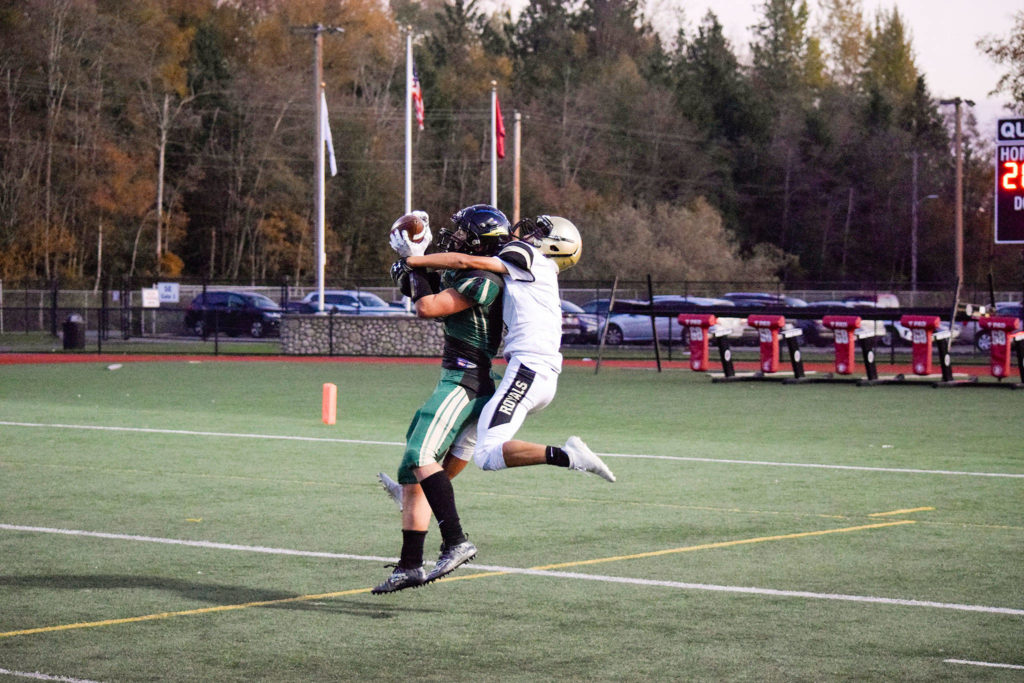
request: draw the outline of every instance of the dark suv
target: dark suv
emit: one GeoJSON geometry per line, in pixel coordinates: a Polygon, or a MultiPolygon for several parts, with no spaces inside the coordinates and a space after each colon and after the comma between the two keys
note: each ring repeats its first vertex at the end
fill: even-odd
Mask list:
{"type": "Polygon", "coordinates": [[[198,295],[191,303],[186,313],[184,322],[186,329],[199,336],[205,336],[216,332],[234,336],[248,334],[256,338],[279,333],[282,309],[273,301],[262,294],[221,291],[208,291],[198,295]]]}

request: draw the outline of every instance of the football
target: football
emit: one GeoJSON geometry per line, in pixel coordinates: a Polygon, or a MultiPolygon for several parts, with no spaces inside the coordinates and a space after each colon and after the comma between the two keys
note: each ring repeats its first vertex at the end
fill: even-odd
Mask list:
{"type": "Polygon", "coordinates": [[[391,228],[391,232],[397,232],[406,231],[410,241],[417,243],[422,242],[424,235],[425,226],[423,220],[415,211],[402,216],[395,221],[391,228]]]}

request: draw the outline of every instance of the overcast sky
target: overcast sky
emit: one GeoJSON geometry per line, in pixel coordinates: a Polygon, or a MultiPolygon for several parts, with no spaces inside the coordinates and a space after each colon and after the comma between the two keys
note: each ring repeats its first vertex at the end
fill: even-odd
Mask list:
{"type": "MultiPolygon", "coordinates": [[[[862,0],[866,20],[872,25],[878,10],[898,7],[908,29],[918,68],[926,77],[930,92],[938,99],[958,97],[975,101],[980,135],[991,130],[993,139],[996,119],[1013,117],[999,104],[1007,98],[989,96],[1001,74],[997,66],[976,48],[977,39],[987,36],[996,36],[1004,40],[1010,35],[1014,14],[1024,10],[1024,0],[862,0]]],[[[710,7],[718,17],[735,51],[742,60],[747,58],[750,39],[749,27],[758,20],[764,0],[646,0],[645,7],[655,17],[654,24],[666,38],[674,37],[681,15],[690,30],[697,25],[710,7]]],[[[527,0],[484,0],[483,5],[510,7],[516,16],[527,0]]],[[[807,0],[812,22],[817,22],[818,0],[807,0]]]]}
{"type": "MultiPolygon", "coordinates": [[[[1024,0],[862,0],[866,20],[871,24],[879,10],[897,7],[908,29],[918,68],[926,77],[930,92],[937,98],[961,97],[975,101],[980,134],[984,136],[988,130],[994,135],[996,118],[1013,116],[1002,110],[1000,103],[1008,98],[989,96],[1001,74],[999,68],[975,46],[979,38],[993,35],[1005,40],[1010,35],[1014,14],[1024,10],[1024,0]]],[[[652,7],[683,8],[688,26],[695,26],[711,7],[723,25],[726,36],[738,52],[745,54],[750,36],[748,28],[758,20],[762,0],[650,0],[652,7]]],[[[817,21],[817,0],[808,0],[813,22],[817,21]]]]}

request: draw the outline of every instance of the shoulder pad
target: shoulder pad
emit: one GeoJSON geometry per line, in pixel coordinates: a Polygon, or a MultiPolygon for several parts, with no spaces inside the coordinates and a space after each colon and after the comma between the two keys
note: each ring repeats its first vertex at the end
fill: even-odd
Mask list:
{"type": "Polygon", "coordinates": [[[513,241],[502,248],[497,257],[503,261],[525,271],[531,271],[534,258],[534,253],[531,247],[523,241],[513,241]]]}

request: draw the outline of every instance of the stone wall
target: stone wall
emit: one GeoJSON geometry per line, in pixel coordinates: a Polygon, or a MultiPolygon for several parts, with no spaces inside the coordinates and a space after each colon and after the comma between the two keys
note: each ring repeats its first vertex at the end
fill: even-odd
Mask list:
{"type": "Polygon", "coordinates": [[[440,321],[398,316],[306,315],[283,315],[281,327],[281,349],[283,354],[296,355],[416,356],[440,356],[443,344],[443,329],[440,321]]]}

